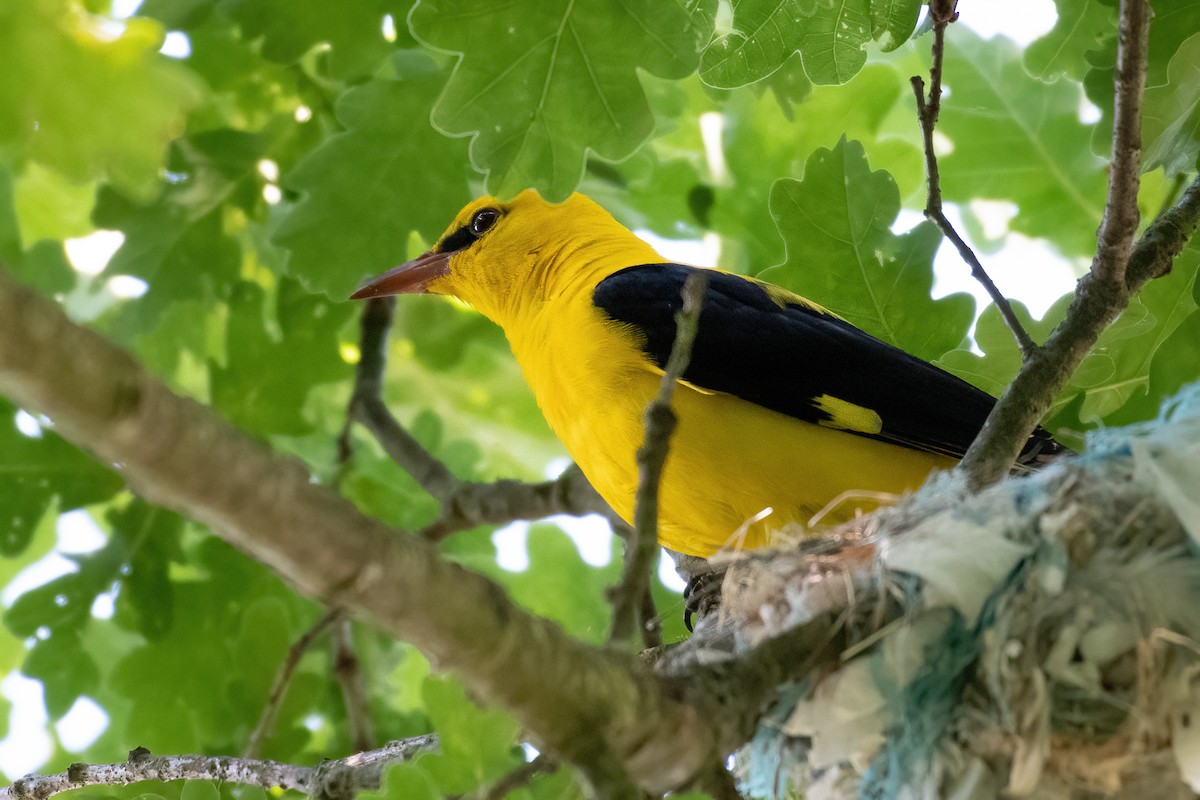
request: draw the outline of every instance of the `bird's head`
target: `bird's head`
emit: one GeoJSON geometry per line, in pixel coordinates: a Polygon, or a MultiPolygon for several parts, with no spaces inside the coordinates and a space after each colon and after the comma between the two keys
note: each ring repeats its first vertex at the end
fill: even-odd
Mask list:
{"type": "Polygon", "coordinates": [[[526,190],[507,203],[488,196],[476,199],[463,208],[430,251],[365,282],[351,297],[357,299],[408,293],[431,293],[455,296],[503,325],[510,314],[564,292],[593,287],[600,277],[627,266],[659,260],[657,254],[592,200],[579,193],[558,204],[549,203],[533,190],[526,190]]]}

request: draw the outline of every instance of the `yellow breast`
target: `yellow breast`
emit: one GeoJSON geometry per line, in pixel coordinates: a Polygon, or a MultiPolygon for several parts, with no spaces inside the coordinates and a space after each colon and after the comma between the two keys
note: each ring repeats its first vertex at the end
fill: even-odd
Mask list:
{"type": "MultiPolygon", "coordinates": [[[[681,383],[673,404],[679,423],[672,441],[660,489],[660,541],[668,548],[691,555],[708,556],[725,547],[750,548],[765,546],[788,523],[801,525],[836,496],[850,489],[897,493],[916,488],[934,468],[952,466],[953,460],[795,420],[724,393],[703,391],[681,383]]],[[[595,488],[624,520],[631,521],[637,482],[636,451],[644,439],[643,414],[658,385],[662,373],[643,354],[633,332],[607,319],[584,294],[544,306],[509,342],[548,421],[595,488]]]]}

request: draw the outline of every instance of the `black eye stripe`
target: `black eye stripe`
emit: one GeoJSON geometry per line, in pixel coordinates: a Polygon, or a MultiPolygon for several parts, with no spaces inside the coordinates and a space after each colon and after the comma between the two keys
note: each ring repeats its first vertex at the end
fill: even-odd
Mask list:
{"type": "Polygon", "coordinates": [[[461,227],[445,238],[437,248],[437,252],[453,252],[465,249],[491,228],[500,217],[500,212],[495,209],[485,208],[475,214],[467,224],[461,227]]]}
{"type": "Polygon", "coordinates": [[[478,238],[472,231],[469,225],[465,225],[446,237],[437,248],[438,252],[452,252],[464,249],[474,242],[478,238]]]}

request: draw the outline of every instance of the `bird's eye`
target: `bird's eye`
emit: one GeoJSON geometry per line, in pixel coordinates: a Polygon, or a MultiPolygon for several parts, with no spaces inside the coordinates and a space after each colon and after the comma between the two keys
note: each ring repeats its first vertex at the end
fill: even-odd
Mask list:
{"type": "Polygon", "coordinates": [[[498,221],[500,214],[496,209],[487,208],[476,213],[472,218],[470,224],[470,230],[476,237],[480,236],[488,230],[498,221]]]}

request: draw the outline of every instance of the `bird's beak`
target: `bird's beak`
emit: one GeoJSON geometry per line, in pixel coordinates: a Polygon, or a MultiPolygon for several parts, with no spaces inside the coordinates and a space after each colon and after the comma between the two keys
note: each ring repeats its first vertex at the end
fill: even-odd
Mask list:
{"type": "Polygon", "coordinates": [[[389,295],[426,292],[428,284],[436,278],[450,274],[449,263],[452,252],[438,252],[430,251],[410,261],[393,268],[382,274],[365,282],[351,295],[351,299],[364,299],[389,295]]]}

